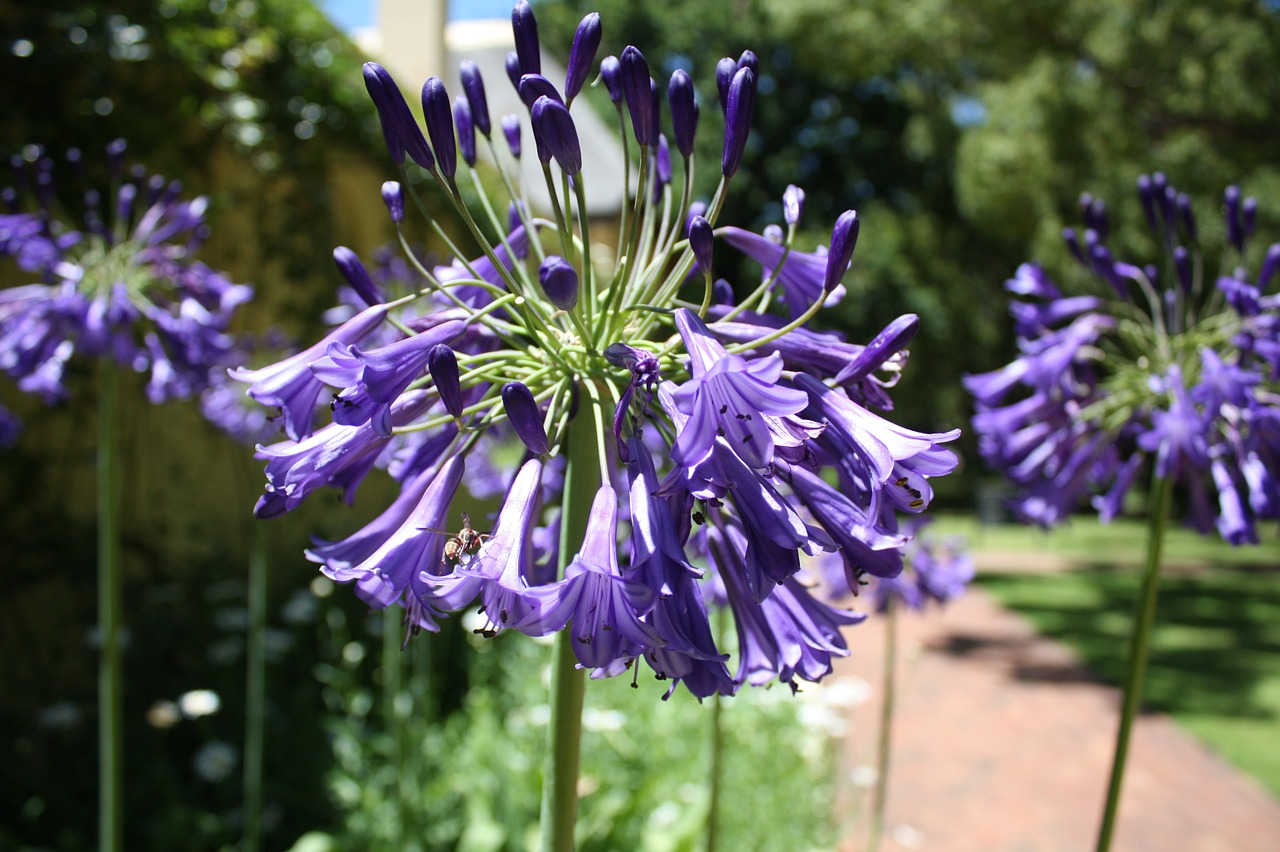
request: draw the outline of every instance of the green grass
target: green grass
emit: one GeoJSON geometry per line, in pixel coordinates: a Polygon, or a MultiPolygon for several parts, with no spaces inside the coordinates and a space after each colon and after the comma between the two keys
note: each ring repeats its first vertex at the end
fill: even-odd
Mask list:
{"type": "MultiPolygon", "coordinates": [[[[1178,529],[1169,534],[1144,697],[1144,709],[1166,713],[1229,760],[1280,796],[1280,544],[1274,528],[1263,532],[1266,545],[1240,549],[1178,529]]],[[[977,528],[969,521],[949,518],[939,530],[970,533],[982,584],[1004,604],[1028,617],[1039,631],[1072,645],[1103,681],[1117,685],[1123,680],[1130,622],[1137,590],[1145,533],[1141,523],[1100,524],[1085,520],[1049,534],[1013,527],[977,528]],[[983,571],[984,561],[1008,567],[1012,553],[1040,560],[1051,554],[1070,570],[1026,573],[983,571]]]]}

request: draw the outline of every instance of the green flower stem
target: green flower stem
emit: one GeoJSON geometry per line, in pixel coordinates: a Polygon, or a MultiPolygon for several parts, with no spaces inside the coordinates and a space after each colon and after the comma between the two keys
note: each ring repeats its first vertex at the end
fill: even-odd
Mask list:
{"type": "Polygon", "coordinates": [[[123,694],[121,634],[122,624],[122,586],[120,502],[117,498],[119,471],[118,421],[118,373],[114,363],[104,359],[99,366],[99,417],[97,490],[98,536],[98,623],[101,646],[99,661],[99,849],[103,852],[116,852],[123,848],[123,694]]]}
{"type": "Polygon", "coordinates": [[[267,523],[254,521],[248,580],[248,630],[246,642],[246,725],[243,775],[245,832],[243,849],[247,852],[257,852],[261,847],[263,792],[263,764],[264,752],[266,656],[265,645],[267,603],[268,543],[267,523]]]}
{"type": "Polygon", "coordinates": [[[1149,518],[1146,558],[1140,594],[1136,609],[1130,641],[1128,668],[1125,681],[1123,703],[1103,817],[1096,847],[1099,852],[1109,851],[1113,835],[1132,726],[1141,697],[1157,601],[1164,529],[1170,512],[1172,485],[1168,479],[1153,475],[1148,508],[1149,518]]]}
{"type": "Polygon", "coordinates": [[[884,614],[885,630],[885,647],[880,728],[877,747],[877,775],[872,806],[870,836],[867,852],[877,852],[880,847],[887,801],[887,792],[890,767],[891,731],[895,700],[897,647],[896,606],[890,601],[884,614]]]}
{"type": "MultiPolygon", "coordinates": [[[[542,793],[539,849],[543,852],[573,852],[578,799],[577,790],[581,745],[582,713],[585,697],[585,672],[576,666],[571,629],[564,629],[556,637],[552,661],[551,712],[542,793]]],[[[593,497],[601,483],[603,472],[600,463],[598,425],[603,414],[594,393],[588,397],[593,412],[582,410],[570,426],[565,440],[567,463],[562,510],[560,550],[560,577],[576,552],[587,529],[593,497]]]]}
{"type": "Polygon", "coordinates": [[[399,707],[402,684],[402,642],[403,638],[399,621],[395,616],[398,609],[389,608],[383,609],[381,663],[383,678],[383,716],[387,734],[398,765],[395,775],[397,788],[394,795],[397,802],[397,824],[393,833],[398,845],[403,845],[411,835],[412,806],[404,788],[409,768],[404,745],[404,727],[399,707]]]}
{"type": "MultiPolygon", "coordinates": [[[[706,841],[706,852],[716,852],[719,846],[720,820],[720,810],[723,788],[723,757],[724,735],[722,713],[723,696],[718,692],[711,697],[712,701],[709,782],[709,794],[706,841]]],[[[715,614],[715,633],[716,647],[723,647],[727,616],[725,608],[721,607],[715,614]]]]}

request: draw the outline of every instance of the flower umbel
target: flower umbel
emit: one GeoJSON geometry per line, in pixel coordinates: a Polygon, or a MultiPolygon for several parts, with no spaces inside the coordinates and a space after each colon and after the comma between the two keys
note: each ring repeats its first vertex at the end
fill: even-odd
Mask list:
{"type": "Polygon", "coordinates": [[[974,420],[984,458],[1020,489],[1013,507],[1023,519],[1047,525],[1061,521],[1087,494],[1104,521],[1119,513],[1125,496],[1145,468],[1186,489],[1190,524],[1203,533],[1215,530],[1230,544],[1257,542],[1256,521],[1280,518],[1275,471],[1280,463],[1280,297],[1272,281],[1280,255],[1280,242],[1261,252],[1251,245],[1255,220],[1243,221],[1239,189],[1230,186],[1225,194],[1227,246],[1212,254],[1202,244],[1190,200],[1158,173],[1138,178],[1138,195],[1157,244],[1165,250],[1163,266],[1119,262],[1107,246],[1109,227],[1105,204],[1082,195],[1085,231],[1065,230],[1066,246],[1087,274],[1087,293],[1066,295],[1040,266],[1025,263],[1007,284],[1021,354],[1006,367],[965,380],[978,408],[974,420]],[[1206,271],[1213,260],[1220,265],[1216,277],[1206,271]]]}
{"type": "MultiPolygon", "coordinates": [[[[916,319],[903,318],[865,347],[803,326],[839,297],[859,229],[856,213],[844,214],[832,234],[830,254],[792,251],[804,193],[792,186],[786,194],[786,230],[767,245],[715,224],[746,151],[759,67],[753,53],[735,61],[724,83],[728,120],[719,188],[708,202],[693,201],[689,181],[673,180],[673,167],[691,174],[698,109],[690,77],[681,70],[660,87],[634,45],[599,63],[622,127],[631,130],[638,187],[623,216],[614,263],[593,243],[584,187],[591,180],[627,180],[627,175],[596,175],[582,150],[572,110],[601,40],[600,17],[589,15],[578,30],[563,95],[541,74],[533,10],[522,1],[513,12],[515,44],[508,75],[525,103],[553,209],[540,215],[523,196],[489,200],[466,155],[458,165],[442,126],[450,99],[439,78],[424,89],[427,133],[408,125],[385,69],[366,69],[392,158],[406,177],[388,196],[402,245],[409,246],[402,194],[414,194],[425,172],[480,248],[432,269],[407,256],[417,277],[413,293],[363,308],[319,343],[275,367],[239,373],[254,397],[285,412],[290,441],[259,449],[269,476],[259,515],[288,511],[322,484],[352,491],[373,466],[387,463],[405,491],[393,507],[346,542],[317,546],[308,555],[377,607],[399,600],[416,626],[432,631],[436,616],[481,602],[486,635],[510,629],[537,636],[567,630],[577,662],[596,676],[618,675],[642,659],[673,691],[681,682],[697,697],[733,693],[741,684],[821,679],[847,647],[840,630],[861,617],[818,601],[797,577],[801,552],[839,551],[847,578],[900,571],[898,514],[916,515],[929,502],[928,478],[951,471],[957,458],[941,446],[959,433],[922,434],[896,426],[871,409],[886,410],[916,319]],[[472,490],[507,494],[493,529],[438,558],[440,526],[466,508],[454,482],[465,461],[472,490]],[[764,282],[737,305],[710,278],[714,239],[726,239],[766,267],[764,282]],[[741,660],[731,675],[708,620],[711,564],[728,588],[739,627],[741,660]],[[321,383],[333,389],[332,423],[313,430],[309,417],[321,383]],[[493,462],[492,447],[517,438],[524,459],[515,475],[493,462]],[[675,154],[662,125],[662,93],[668,93],[675,154]],[[630,544],[619,549],[618,528],[630,528],[630,544]],[[769,312],[777,294],[785,314],[769,312]]],[[[466,108],[452,110],[460,138],[491,135],[480,70],[468,62],[461,71],[466,108]]],[[[490,143],[486,152],[511,192],[513,159],[490,143]]],[[[372,286],[343,254],[363,302],[393,288],[372,286]]],[[[510,153],[519,156],[519,123],[502,119],[510,153]]]]}

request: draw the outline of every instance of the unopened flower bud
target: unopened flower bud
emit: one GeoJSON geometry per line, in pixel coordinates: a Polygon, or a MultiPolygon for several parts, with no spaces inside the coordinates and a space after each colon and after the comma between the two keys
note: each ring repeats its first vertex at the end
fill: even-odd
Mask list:
{"type": "Polygon", "coordinates": [[[621,68],[619,59],[615,56],[609,55],[602,60],[600,66],[600,75],[610,99],[615,105],[619,104],[623,97],[621,82],[621,68]]]}
{"type": "Polygon", "coordinates": [[[393,222],[397,224],[404,220],[404,199],[401,184],[396,181],[387,181],[382,184],[381,194],[393,222]]]}
{"type": "Polygon", "coordinates": [[[421,95],[424,118],[440,172],[448,177],[453,177],[456,172],[456,147],[450,98],[442,80],[436,76],[430,76],[424,84],[421,95]]]}
{"type": "Polygon", "coordinates": [[[563,103],[563,99],[550,80],[539,74],[525,74],[521,78],[517,88],[522,101],[531,109],[534,102],[540,97],[544,96],[563,103]]]}
{"type": "Polygon", "coordinates": [[[460,385],[460,376],[456,357],[452,349],[444,344],[437,344],[429,352],[427,358],[427,367],[442,403],[452,417],[461,418],[463,410],[463,400],[460,385]]]}
{"type": "Polygon", "coordinates": [[[599,13],[593,12],[582,19],[577,29],[572,45],[567,68],[565,87],[565,97],[567,101],[572,101],[580,91],[593,64],[602,36],[602,27],[599,13]]]}
{"type": "Polygon", "coordinates": [[[377,110],[387,147],[393,161],[399,164],[406,153],[422,168],[429,170],[434,168],[434,158],[419,127],[394,80],[386,69],[376,63],[368,62],[363,65],[363,74],[367,90],[377,110]]]}
{"type": "Polygon", "coordinates": [[[511,18],[515,45],[521,74],[541,74],[540,55],[536,19],[531,6],[526,0],[517,0],[513,9],[511,18]]]}
{"type": "Polygon", "coordinates": [[[824,279],[824,293],[829,294],[840,284],[844,274],[848,267],[856,244],[859,230],[859,221],[856,211],[848,210],[837,219],[827,257],[827,264],[824,279]]]}
{"type": "Polygon", "coordinates": [[[468,99],[464,95],[460,95],[455,98],[454,105],[454,120],[457,132],[459,149],[464,161],[469,166],[474,167],[476,163],[476,142],[475,127],[468,99]]]}
{"type": "Polygon", "coordinates": [[[739,68],[737,61],[731,57],[723,57],[717,64],[715,71],[717,87],[722,114],[727,113],[729,85],[739,68]]]}
{"type": "Polygon", "coordinates": [[[502,128],[510,150],[514,158],[520,158],[522,149],[521,140],[521,126],[518,116],[511,114],[505,114],[501,120],[502,128]]]}
{"type": "Polygon", "coordinates": [[[503,386],[501,393],[504,410],[514,430],[529,450],[538,455],[545,455],[549,449],[547,437],[540,409],[530,389],[520,382],[510,382],[503,386]]]}
{"type": "Polygon", "coordinates": [[[636,47],[628,45],[624,50],[620,61],[621,65],[622,88],[631,118],[635,137],[641,145],[657,145],[658,126],[655,121],[656,111],[653,101],[654,93],[648,65],[643,55],[636,47]]]}
{"type": "Polygon", "coordinates": [[[551,303],[560,310],[572,311],[578,302],[579,278],[576,269],[563,258],[555,255],[548,255],[539,267],[539,283],[551,303]]]}
{"type": "Polygon", "coordinates": [[[573,120],[564,104],[543,95],[534,104],[531,115],[531,119],[540,160],[546,164],[553,157],[567,175],[573,176],[579,174],[582,165],[580,144],[573,120]]]}
{"type": "Polygon", "coordinates": [[[734,75],[729,85],[726,109],[726,127],[722,158],[722,174],[729,177],[735,174],[739,167],[749,133],[754,105],[756,82],[755,74],[748,68],[741,68],[734,75]]]}
{"type": "Polygon", "coordinates": [[[677,150],[687,159],[692,154],[699,113],[694,86],[688,73],[682,69],[677,69],[671,76],[668,89],[668,99],[671,111],[673,130],[677,150]]]}
{"type": "Polygon", "coordinates": [[[370,307],[382,304],[387,300],[384,295],[373,282],[355,252],[345,246],[338,246],[333,251],[333,259],[340,272],[359,297],[370,307]]]}
{"type": "Polygon", "coordinates": [[[712,262],[714,246],[714,236],[711,224],[704,217],[697,215],[690,221],[688,237],[690,247],[702,272],[707,275],[712,275],[712,262]]]}
{"type": "Polygon", "coordinates": [[[491,134],[491,125],[485,90],[482,75],[476,63],[470,60],[464,60],[460,65],[459,73],[463,89],[469,105],[475,128],[483,135],[487,137],[491,134]]]}
{"type": "Polygon", "coordinates": [[[504,67],[512,86],[518,90],[520,80],[524,72],[521,69],[519,57],[516,51],[511,51],[506,55],[504,67]]]}
{"type": "Polygon", "coordinates": [[[805,198],[805,194],[802,189],[794,185],[789,185],[783,194],[784,219],[789,226],[797,225],[802,215],[805,198]]]}

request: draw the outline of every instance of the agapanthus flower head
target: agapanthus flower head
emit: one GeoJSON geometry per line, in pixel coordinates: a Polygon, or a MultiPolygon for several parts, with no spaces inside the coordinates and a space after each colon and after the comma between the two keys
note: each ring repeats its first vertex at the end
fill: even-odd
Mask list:
{"type": "MultiPolygon", "coordinates": [[[[838,553],[848,583],[901,570],[899,516],[916,516],[932,497],[928,479],[951,471],[957,459],[943,447],[957,432],[925,433],[898,427],[871,410],[886,411],[918,319],[907,316],[864,345],[804,325],[838,297],[856,238],[856,215],[841,217],[829,253],[792,250],[802,191],[787,190],[787,230],[747,239],[715,224],[746,151],[759,60],[746,54],[726,81],[730,117],[724,182],[716,199],[694,201],[670,189],[693,166],[697,111],[689,74],[677,70],[667,91],[678,158],[672,158],[662,126],[662,93],[637,47],[601,61],[601,76],[619,110],[624,99],[640,149],[634,149],[639,228],[623,230],[616,265],[589,244],[586,182],[628,179],[626,174],[594,174],[581,157],[572,111],[579,106],[531,69],[533,10],[521,2],[513,15],[518,49],[509,70],[529,102],[531,124],[553,208],[541,213],[523,196],[469,205],[486,188],[476,183],[464,195],[451,174],[392,157],[406,194],[430,179],[451,199],[480,245],[434,268],[413,259],[420,278],[409,291],[381,288],[390,301],[345,317],[321,342],[275,367],[239,373],[253,398],[283,409],[290,440],[259,448],[269,482],[258,515],[286,512],[324,485],[351,493],[375,466],[386,465],[403,490],[395,505],[353,538],[309,551],[331,577],[357,584],[357,593],[378,606],[398,601],[419,625],[479,602],[487,635],[510,629],[536,636],[566,630],[580,665],[598,677],[616,675],[643,660],[658,677],[702,697],[779,679],[790,684],[822,678],[848,649],[842,630],[862,618],[818,600],[799,578],[802,554],[838,553]],[[717,235],[756,258],[769,270],[739,305],[733,287],[709,274],[717,235]],[[738,624],[740,659],[733,674],[708,620],[708,603],[716,596],[730,603],[738,624]],[[433,483],[465,465],[473,496],[504,496],[496,522],[471,524],[466,489],[433,483]],[[317,399],[330,400],[331,423],[317,427],[308,419],[317,399]],[[463,516],[463,531],[442,543],[424,528],[456,529],[463,516]],[[786,315],[770,311],[779,284],[786,315]],[[513,211],[505,223],[491,211],[513,211]],[[518,471],[500,460],[519,457],[518,471]]],[[[594,55],[599,19],[589,17],[580,28],[573,55],[594,55]]],[[[573,95],[584,78],[575,59],[564,92],[573,95]]],[[[510,116],[502,121],[519,155],[518,124],[510,116]]]]}
{"type": "Polygon", "coordinates": [[[1235,186],[1224,194],[1227,245],[1215,253],[1204,246],[1189,198],[1158,173],[1139,177],[1136,188],[1146,221],[1167,258],[1163,266],[1119,260],[1108,246],[1109,224],[1106,204],[1090,195],[1080,199],[1086,227],[1082,239],[1073,228],[1063,234],[1069,251],[1083,270],[1076,290],[1058,286],[1040,266],[1025,263],[1007,284],[1020,353],[1007,367],[965,379],[978,409],[973,421],[984,457],[1019,489],[1013,506],[1021,518],[1046,525],[1062,521],[1088,495],[1104,521],[1121,511],[1126,493],[1147,472],[1185,490],[1190,524],[1201,531],[1218,530],[1231,544],[1256,541],[1256,521],[1280,517],[1274,474],[1280,464],[1280,435],[1273,426],[1280,417],[1280,297],[1272,283],[1280,247],[1251,244],[1254,225],[1246,225],[1245,208],[1255,209],[1235,186]],[[1206,273],[1216,261],[1222,271],[1215,276],[1206,273]]]}
{"type": "Polygon", "coordinates": [[[927,530],[928,518],[911,525],[912,538],[903,551],[905,567],[901,574],[891,578],[873,578],[869,590],[873,607],[881,613],[892,607],[905,607],[912,610],[922,610],[930,602],[945,604],[963,594],[976,575],[974,563],[964,538],[960,536],[938,536],[927,530]]]}
{"type": "MultiPolygon", "coordinates": [[[[77,355],[112,359],[119,366],[151,374],[146,391],[153,402],[189,397],[207,386],[210,367],[223,362],[235,342],[226,331],[235,309],[252,297],[252,288],[234,283],[196,259],[197,250],[207,235],[207,198],[180,199],[180,187],[139,168],[118,176],[112,199],[90,187],[82,193],[86,202],[79,222],[55,208],[53,159],[41,155],[33,163],[19,162],[19,178],[38,189],[34,208],[22,206],[20,193],[12,191],[15,211],[0,216],[0,253],[13,257],[21,269],[39,281],[0,292],[0,367],[24,389],[54,402],[66,393],[61,379],[68,361],[77,355]]],[[[112,146],[109,158],[114,162],[124,155],[123,142],[112,146]]],[[[72,159],[80,180],[85,179],[79,152],[72,159]]]]}

